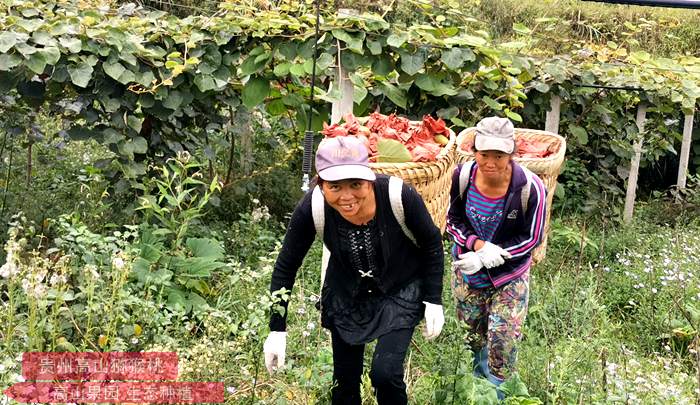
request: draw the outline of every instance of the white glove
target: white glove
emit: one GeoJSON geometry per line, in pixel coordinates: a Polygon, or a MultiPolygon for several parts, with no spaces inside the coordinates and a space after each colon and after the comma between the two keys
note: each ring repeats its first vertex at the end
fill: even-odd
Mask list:
{"type": "Polygon", "coordinates": [[[484,266],[479,256],[476,252],[471,251],[466,253],[459,255],[459,260],[455,260],[452,264],[453,271],[458,270],[462,273],[467,275],[471,275],[479,271],[484,266]]]}
{"type": "Polygon", "coordinates": [[[481,260],[483,264],[486,268],[493,268],[501,265],[505,262],[504,258],[511,258],[510,253],[498,246],[489,242],[485,242],[482,248],[476,252],[481,260]]]}
{"type": "Polygon", "coordinates": [[[285,361],[286,339],[286,332],[279,332],[271,331],[264,343],[263,347],[265,358],[265,365],[269,373],[271,374],[278,369],[284,366],[285,361]]]}
{"type": "Polygon", "coordinates": [[[444,320],[443,309],[441,305],[432,304],[424,301],[425,307],[425,314],[426,328],[423,334],[427,339],[432,339],[438,336],[441,332],[442,328],[444,324],[444,320]]]}

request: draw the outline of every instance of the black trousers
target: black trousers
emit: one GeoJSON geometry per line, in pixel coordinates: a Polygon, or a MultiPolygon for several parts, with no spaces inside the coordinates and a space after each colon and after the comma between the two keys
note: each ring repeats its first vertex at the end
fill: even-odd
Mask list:
{"type": "MultiPolygon", "coordinates": [[[[414,328],[393,331],[378,338],[373,356],[370,377],[379,405],[400,405],[407,404],[406,386],[403,380],[403,364],[414,328]]],[[[361,405],[360,389],[365,345],[352,345],[345,342],[334,329],[331,329],[334,370],[333,376],[335,385],[332,391],[332,405],[361,405]]]]}

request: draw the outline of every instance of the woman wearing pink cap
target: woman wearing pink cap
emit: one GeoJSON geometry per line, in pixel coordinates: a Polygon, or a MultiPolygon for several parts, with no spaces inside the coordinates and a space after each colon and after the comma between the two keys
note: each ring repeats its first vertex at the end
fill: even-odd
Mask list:
{"type": "Polygon", "coordinates": [[[532,250],[540,244],[544,231],[546,200],[546,193],[543,183],[536,175],[514,162],[512,158],[515,151],[514,128],[509,119],[489,116],[477,124],[474,142],[475,162],[458,166],[454,172],[451,190],[451,201],[448,213],[447,230],[453,239],[453,264],[452,287],[457,306],[457,317],[468,324],[475,334],[471,343],[474,356],[474,375],[485,377],[498,387],[514,366],[516,350],[515,345],[521,336],[521,327],[527,312],[529,289],[528,279],[532,250]]]}
{"type": "MultiPolygon", "coordinates": [[[[411,186],[403,185],[400,192],[407,232],[403,229],[392,209],[389,187],[390,177],[376,174],[369,168],[368,151],[363,143],[355,137],[337,137],[323,140],[315,154],[319,189],[322,193],[321,206],[324,223],[319,232],[330,254],[320,301],[322,326],[331,331],[334,364],[332,398],[332,404],[361,404],[360,389],[365,344],[377,340],[370,375],[379,405],[398,405],[407,403],[406,387],[403,378],[403,363],[414,329],[424,316],[426,320],[426,337],[433,338],[439,335],[444,322],[441,301],[443,269],[443,252],[441,234],[433,222],[419,194],[411,186]]],[[[271,290],[292,289],[296,274],[317,233],[313,192],[308,192],[293,212],[285,238],[272,275],[271,290]]],[[[286,315],[271,314],[270,333],[264,345],[266,365],[270,372],[284,364],[286,340],[286,315]]]]}

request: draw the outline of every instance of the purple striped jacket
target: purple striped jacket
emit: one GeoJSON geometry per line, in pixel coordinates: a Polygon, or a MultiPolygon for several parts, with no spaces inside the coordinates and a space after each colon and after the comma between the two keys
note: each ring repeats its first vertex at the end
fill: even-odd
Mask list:
{"type": "MultiPolygon", "coordinates": [[[[499,287],[527,272],[531,265],[531,251],[541,243],[544,236],[546,212],[546,190],[540,178],[533,174],[526,213],[522,213],[521,190],[527,183],[527,179],[523,170],[517,163],[511,161],[512,169],[511,183],[508,190],[503,217],[497,227],[491,242],[507,250],[513,256],[502,265],[491,269],[485,269],[495,287],[499,287]]],[[[447,217],[447,232],[452,238],[455,244],[453,251],[454,257],[473,249],[474,244],[477,239],[481,239],[476,233],[465,211],[465,201],[467,193],[459,189],[459,181],[462,164],[454,170],[450,195],[450,204],[447,217]]],[[[471,170],[477,170],[477,165],[473,164],[471,170]]]]}

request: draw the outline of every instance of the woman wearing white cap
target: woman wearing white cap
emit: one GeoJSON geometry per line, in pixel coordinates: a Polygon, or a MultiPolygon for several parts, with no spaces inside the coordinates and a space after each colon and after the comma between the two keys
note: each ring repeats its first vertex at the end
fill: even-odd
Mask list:
{"type": "MultiPolygon", "coordinates": [[[[442,238],[418,193],[408,185],[400,186],[398,197],[403,207],[405,231],[393,211],[389,176],[374,174],[369,166],[367,148],[356,137],[338,137],[324,140],[319,147],[316,155],[319,189],[323,194],[321,210],[324,224],[319,231],[330,254],[321,300],[321,324],[331,331],[334,367],[332,397],[332,404],[361,404],[360,389],[365,344],[377,339],[370,375],[379,405],[398,405],[407,403],[406,387],[403,378],[403,362],[415,327],[424,316],[426,320],[426,337],[433,338],[439,335],[444,321],[441,303],[443,264],[442,238]]],[[[285,238],[272,275],[271,290],[292,289],[297,272],[317,233],[317,212],[313,192],[307,193],[293,212],[285,238]]],[[[264,345],[266,366],[270,372],[284,364],[286,337],[286,310],[284,316],[273,312],[270,322],[270,333],[264,345]]]]}
{"type": "Polygon", "coordinates": [[[452,287],[456,302],[458,318],[469,325],[475,336],[471,343],[474,356],[474,374],[488,379],[498,387],[514,368],[516,350],[515,346],[521,336],[521,328],[527,312],[529,289],[528,281],[532,250],[540,244],[544,231],[546,200],[546,191],[541,179],[512,160],[515,151],[514,128],[509,119],[489,116],[477,124],[474,146],[475,162],[457,166],[454,173],[451,190],[451,201],[448,213],[447,230],[454,242],[452,251],[453,257],[452,287]]]}

